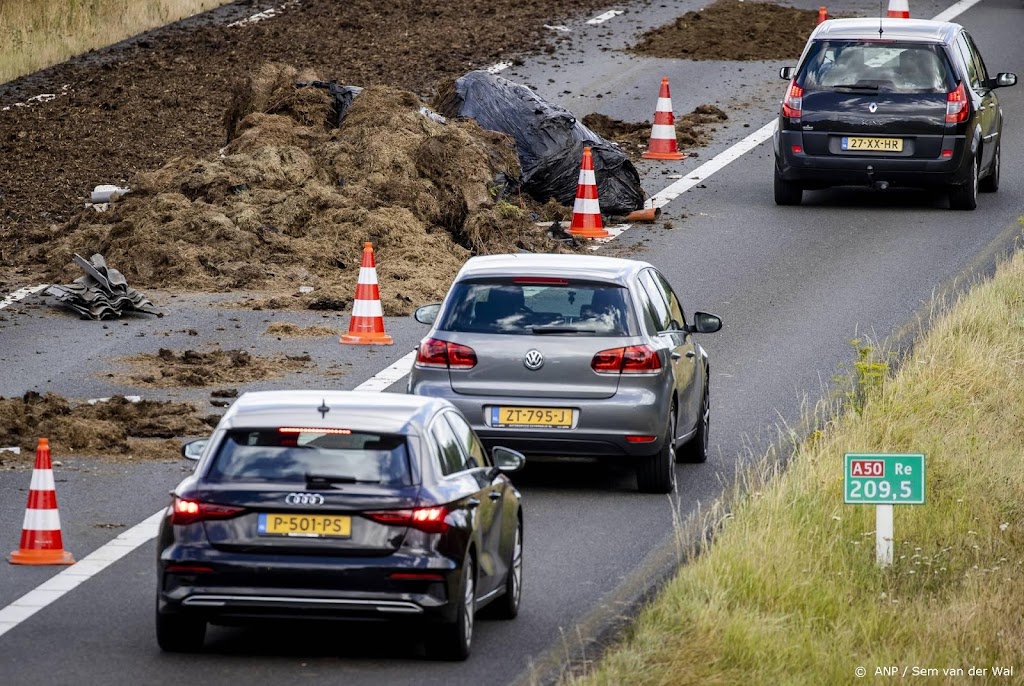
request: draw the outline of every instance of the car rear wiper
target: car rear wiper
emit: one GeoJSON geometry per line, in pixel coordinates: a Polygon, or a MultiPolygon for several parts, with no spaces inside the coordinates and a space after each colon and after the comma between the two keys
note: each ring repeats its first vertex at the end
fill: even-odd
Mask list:
{"type": "Polygon", "coordinates": [[[596,333],[596,330],[588,329],[582,329],[571,327],[546,326],[544,327],[532,327],[532,333],[537,334],[555,334],[578,333],[596,333]]]}
{"type": "Polygon", "coordinates": [[[879,91],[879,85],[859,84],[839,84],[832,87],[835,88],[840,88],[847,89],[864,90],[879,91]]]}
{"type": "Polygon", "coordinates": [[[361,480],[351,476],[341,475],[325,475],[306,473],[305,476],[307,486],[320,488],[327,487],[332,487],[336,484],[377,483],[381,482],[378,480],[361,480]]]}

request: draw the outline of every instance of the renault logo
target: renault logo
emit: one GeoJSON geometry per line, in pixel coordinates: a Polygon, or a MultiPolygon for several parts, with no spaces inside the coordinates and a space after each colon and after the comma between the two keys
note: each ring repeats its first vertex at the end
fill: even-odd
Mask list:
{"type": "Polygon", "coordinates": [[[525,367],[531,370],[536,370],[541,368],[544,363],[544,358],[541,352],[535,349],[531,349],[525,354],[523,361],[525,367]]]}
{"type": "Polygon", "coordinates": [[[878,107],[877,103],[870,103],[869,107],[868,105],[869,112],[874,113],[877,111],[878,107]]]}
{"type": "Polygon", "coordinates": [[[285,499],[286,503],[294,505],[323,505],[325,501],[324,497],[320,494],[316,493],[289,493],[285,499]]]}

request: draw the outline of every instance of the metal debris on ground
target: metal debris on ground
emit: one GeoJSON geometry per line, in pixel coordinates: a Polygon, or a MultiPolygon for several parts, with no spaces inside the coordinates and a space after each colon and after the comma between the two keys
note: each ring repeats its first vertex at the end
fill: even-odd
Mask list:
{"type": "Polygon", "coordinates": [[[68,285],[54,285],[45,290],[47,294],[57,297],[64,305],[77,312],[84,318],[99,320],[119,317],[128,312],[139,312],[163,317],[162,313],[156,310],[153,303],[133,288],[129,287],[123,274],[115,269],[107,267],[104,257],[95,253],[89,261],[75,253],[74,260],[87,274],[68,285]]]}

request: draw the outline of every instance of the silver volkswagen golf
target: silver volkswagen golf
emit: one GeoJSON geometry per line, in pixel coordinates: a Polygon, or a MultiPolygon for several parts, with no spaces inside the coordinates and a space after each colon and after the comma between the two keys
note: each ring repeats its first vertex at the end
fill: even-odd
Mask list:
{"type": "Polygon", "coordinates": [[[421,306],[413,316],[433,327],[421,342],[409,380],[409,393],[446,398],[462,411],[485,444],[509,446],[530,456],[546,458],[577,457],[630,460],[635,466],[640,491],[665,494],[675,488],[675,461],[705,461],[710,417],[708,356],[693,334],[719,331],[722,321],[714,315],[696,311],[688,322],[680,301],[663,275],[646,262],[597,256],[524,253],[473,257],[461,269],[443,303],[421,306]]]}

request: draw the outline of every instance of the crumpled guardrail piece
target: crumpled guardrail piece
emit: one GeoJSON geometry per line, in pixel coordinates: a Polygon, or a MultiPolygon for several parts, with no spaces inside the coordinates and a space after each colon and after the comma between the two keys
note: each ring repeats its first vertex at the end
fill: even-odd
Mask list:
{"type": "Polygon", "coordinates": [[[76,253],[73,260],[87,273],[68,285],[52,285],[44,292],[57,298],[67,307],[79,313],[82,318],[98,320],[116,318],[128,312],[139,312],[163,317],[163,313],[157,310],[151,301],[134,289],[128,286],[126,278],[118,270],[108,267],[103,256],[95,253],[88,261],[76,253]]]}

